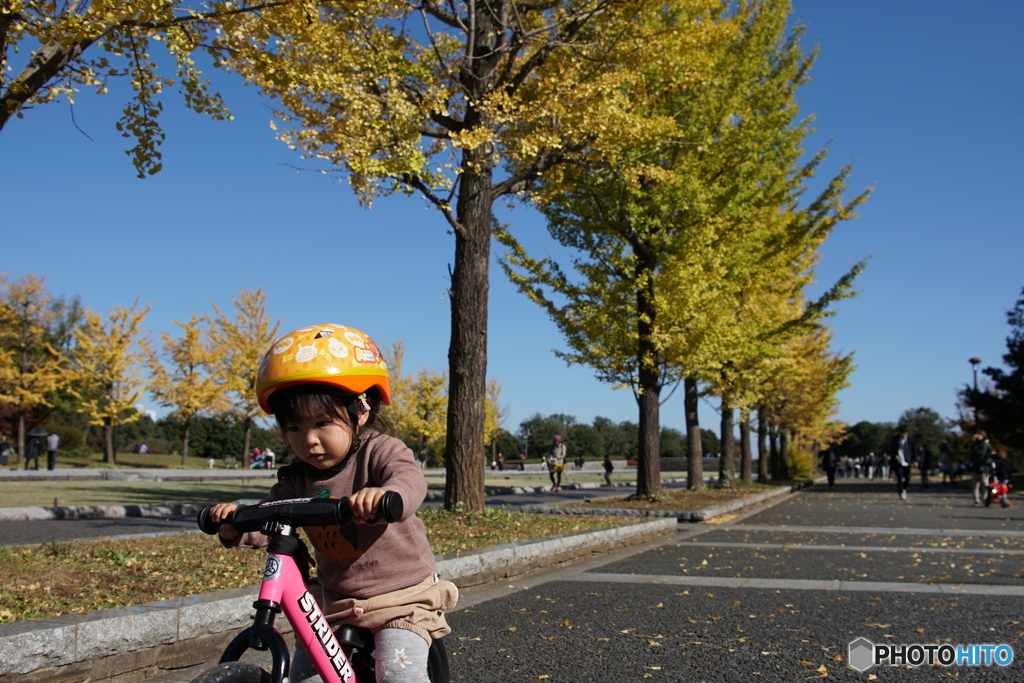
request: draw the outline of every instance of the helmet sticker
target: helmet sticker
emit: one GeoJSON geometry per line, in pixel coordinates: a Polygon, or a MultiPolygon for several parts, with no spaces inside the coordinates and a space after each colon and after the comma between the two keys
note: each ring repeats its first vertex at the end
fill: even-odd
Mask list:
{"type": "Polygon", "coordinates": [[[316,358],[320,354],[313,343],[308,346],[303,346],[300,341],[299,345],[299,349],[294,357],[297,362],[307,362],[316,358]]]}
{"type": "Polygon", "coordinates": [[[376,344],[372,339],[368,339],[369,347],[375,357],[376,361],[380,363],[386,370],[387,366],[384,357],[379,348],[376,344]]]}
{"type": "Polygon", "coordinates": [[[329,353],[337,358],[344,358],[348,356],[348,351],[347,346],[336,338],[330,337],[328,344],[328,349],[329,353]]]}
{"type": "Polygon", "coordinates": [[[344,334],[345,337],[353,346],[361,348],[365,346],[365,342],[363,338],[358,334],[354,332],[350,331],[346,331],[344,334]]]}
{"type": "Polygon", "coordinates": [[[368,349],[360,349],[355,349],[355,356],[356,360],[360,362],[371,363],[376,362],[376,358],[372,351],[368,349]]]}
{"type": "Polygon", "coordinates": [[[276,354],[280,354],[290,348],[294,340],[292,337],[286,337],[275,344],[273,348],[273,352],[276,356],[276,354]]]}

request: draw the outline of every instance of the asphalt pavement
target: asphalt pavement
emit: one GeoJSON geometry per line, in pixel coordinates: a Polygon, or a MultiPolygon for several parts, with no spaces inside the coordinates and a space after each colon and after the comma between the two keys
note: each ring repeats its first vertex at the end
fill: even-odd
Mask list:
{"type": "MultiPolygon", "coordinates": [[[[726,682],[743,680],[789,682],[823,678],[841,681],[1024,681],[1024,664],[1015,660],[1009,667],[876,665],[861,673],[848,666],[848,646],[860,637],[876,644],[1009,645],[1023,658],[1024,612],[1024,508],[973,508],[967,488],[912,487],[907,502],[897,499],[894,485],[841,479],[832,493],[817,485],[762,508],[717,523],[681,524],[674,537],[527,578],[464,591],[457,609],[448,616],[454,632],[446,638],[454,681],[574,683],[578,681],[726,682]]],[[[148,679],[149,683],[180,683],[192,680],[201,666],[148,679]]]]}

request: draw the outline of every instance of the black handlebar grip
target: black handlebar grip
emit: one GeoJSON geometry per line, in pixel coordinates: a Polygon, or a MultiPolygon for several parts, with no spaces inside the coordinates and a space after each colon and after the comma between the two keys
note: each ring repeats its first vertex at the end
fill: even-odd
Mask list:
{"type": "Polygon", "coordinates": [[[380,504],[380,510],[381,514],[388,523],[392,523],[401,519],[404,511],[404,504],[400,494],[393,491],[387,491],[382,498],[380,504]]]}
{"type": "MultiPolygon", "coordinates": [[[[210,516],[211,507],[205,507],[197,514],[197,525],[202,532],[211,535],[218,534],[220,523],[213,522],[210,516]]],[[[223,522],[229,524],[233,517],[233,512],[223,522]]]]}

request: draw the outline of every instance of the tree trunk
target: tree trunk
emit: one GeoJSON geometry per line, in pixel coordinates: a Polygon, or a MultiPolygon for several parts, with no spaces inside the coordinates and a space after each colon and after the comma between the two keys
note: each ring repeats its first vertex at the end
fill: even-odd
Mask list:
{"type": "Polygon", "coordinates": [[[465,511],[480,511],[484,509],[484,437],[487,355],[488,293],[489,287],[488,273],[491,235],[492,205],[491,191],[492,175],[489,167],[473,172],[467,169],[474,164],[464,158],[457,208],[460,226],[455,232],[456,250],[451,285],[451,334],[448,358],[450,378],[447,420],[445,509],[452,510],[461,502],[465,511]]]}
{"type": "Polygon", "coordinates": [[[789,436],[788,431],[784,428],[780,428],[780,433],[779,462],[781,470],[780,474],[782,479],[789,479],[789,436]]]}
{"type": "Polygon", "coordinates": [[[703,486],[703,450],[698,415],[698,408],[699,394],[697,380],[687,376],[684,380],[684,411],[688,446],[687,461],[687,489],[696,489],[703,486]]]}
{"type": "Polygon", "coordinates": [[[749,410],[743,412],[742,419],[740,423],[741,449],[741,480],[748,483],[753,482],[753,468],[752,457],[750,414],[749,410]]]}
{"type": "Polygon", "coordinates": [[[644,260],[643,254],[638,254],[642,261],[637,270],[637,281],[645,284],[637,288],[638,373],[639,393],[637,397],[639,411],[638,430],[638,464],[636,498],[648,500],[661,492],[660,467],[660,399],[661,381],[656,362],[657,348],[653,338],[657,312],[654,303],[653,264],[650,259],[644,260]]]}
{"type": "MultiPolygon", "coordinates": [[[[188,450],[190,426],[191,417],[186,417],[183,422],[183,445],[181,453],[181,459],[180,463],[183,468],[187,465],[188,450]]],[[[243,463],[246,467],[248,464],[244,458],[243,463]]]]}
{"type": "Polygon", "coordinates": [[[114,425],[110,423],[105,425],[104,433],[105,439],[105,464],[116,464],[116,460],[114,438],[114,425]]]}
{"type": "Polygon", "coordinates": [[[247,456],[250,450],[251,430],[252,428],[253,418],[250,416],[245,419],[244,423],[243,452],[240,462],[246,463],[247,456]]]}
{"type": "Polygon", "coordinates": [[[727,395],[722,397],[721,406],[721,451],[719,463],[719,476],[718,487],[723,488],[735,488],[734,478],[735,439],[734,432],[734,410],[729,404],[729,399],[727,395]]]}
{"type": "Polygon", "coordinates": [[[764,407],[758,407],[758,452],[759,456],[758,469],[758,481],[762,483],[767,483],[769,476],[769,461],[770,457],[767,445],[767,434],[768,428],[764,407]]]}
{"type": "Polygon", "coordinates": [[[19,412],[18,419],[17,449],[12,464],[19,465],[21,460],[24,456],[25,451],[26,429],[26,424],[25,417],[23,412],[19,412]]]}
{"type": "Polygon", "coordinates": [[[768,425],[768,430],[770,449],[770,456],[771,474],[773,479],[781,479],[782,471],[779,460],[778,441],[778,433],[774,425],[769,418],[768,425]]]}

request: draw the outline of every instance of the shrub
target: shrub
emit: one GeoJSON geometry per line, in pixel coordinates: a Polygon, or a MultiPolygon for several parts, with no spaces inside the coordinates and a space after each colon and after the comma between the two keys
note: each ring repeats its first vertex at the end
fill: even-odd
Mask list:
{"type": "Polygon", "coordinates": [[[60,438],[60,451],[71,451],[77,449],[83,445],[84,439],[84,435],[82,431],[76,427],[58,424],[49,424],[44,428],[49,432],[57,434],[60,438]]]}

